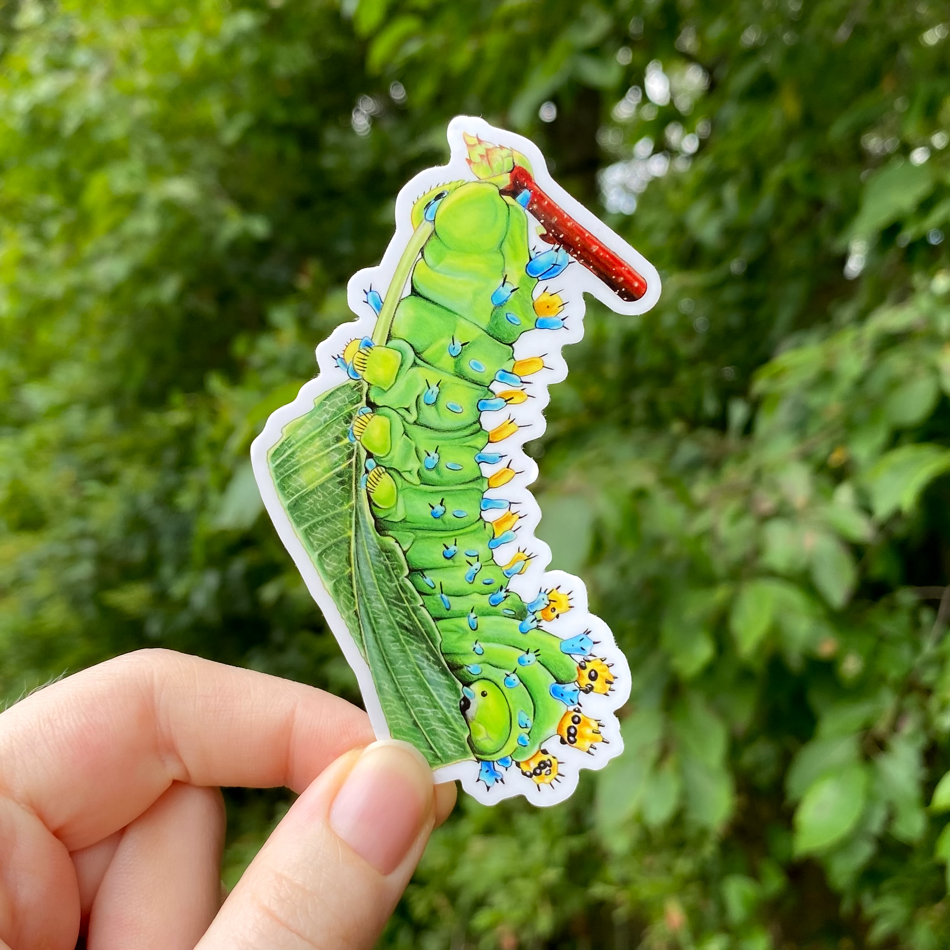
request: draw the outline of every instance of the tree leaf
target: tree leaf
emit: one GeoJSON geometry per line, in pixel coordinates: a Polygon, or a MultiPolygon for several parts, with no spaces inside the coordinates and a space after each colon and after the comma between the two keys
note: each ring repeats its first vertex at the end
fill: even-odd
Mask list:
{"type": "Polygon", "coordinates": [[[825,850],[846,837],[856,826],[864,807],[867,791],[867,771],[859,764],[855,763],[818,779],[809,786],[794,815],[794,848],[796,855],[800,856],[825,850]]]}
{"type": "Polygon", "coordinates": [[[910,427],[918,424],[931,415],[940,393],[938,381],[935,374],[929,372],[925,375],[919,375],[906,380],[896,387],[887,397],[883,406],[885,415],[889,422],[896,427],[910,427]]]}
{"type": "Polygon", "coordinates": [[[934,444],[921,443],[902,446],[889,452],[881,458],[865,476],[865,482],[870,492],[874,517],[880,520],[886,519],[899,510],[906,512],[913,507],[921,493],[931,481],[950,469],[950,450],[934,444]]]}
{"type": "Polygon", "coordinates": [[[657,828],[667,823],[679,807],[682,794],[682,778],[674,756],[667,756],[665,760],[647,776],[640,809],[643,822],[651,828],[657,828]]]}
{"type": "Polygon", "coordinates": [[[845,545],[836,538],[824,532],[820,532],[816,538],[810,554],[812,582],[830,606],[836,609],[842,608],[849,601],[857,582],[857,569],[852,555],[845,545]]]}
{"type": "Polygon", "coordinates": [[[916,208],[919,202],[932,190],[934,183],[931,171],[926,165],[917,166],[903,160],[889,164],[877,172],[866,182],[860,210],[848,231],[852,237],[870,237],[916,208]]]}
{"type": "Polygon", "coordinates": [[[793,759],[786,777],[786,790],[790,801],[799,801],[811,785],[824,775],[837,771],[858,761],[859,756],[858,737],[853,735],[822,739],[813,739],[801,747],[793,759]]]}
{"type": "Polygon", "coordinates": [[[752,654],[772,624],[774,609],[773,584],[767,580],[752,580],[743,585],[734,603],[730,616],[730,629],[736,643],[739,655],[746,659],[752,654]]]}
{"type": "Polygon", "coordinates": [[[931,810],[938,813],[944,813],[950,810],[950,772],[947,772],[938,783],[933,795],[930,806],[931,810]]]}
{"type": "Polygon", "coordinates": [[[464,721],[457,709],[462,690],[441,656],[438,631],[408,579],[408,569],[400,548],[391,538],[378,536],[365,494],[358,488],[360,450],[346,438],[347,427],[364,400],[361,385],[344,384],[318,397],[311,411],[290,423],[268,457],[279,497],[296,531],[367,662],[392,736],[414,744],[434,768],[471,758],[464,721]]]}

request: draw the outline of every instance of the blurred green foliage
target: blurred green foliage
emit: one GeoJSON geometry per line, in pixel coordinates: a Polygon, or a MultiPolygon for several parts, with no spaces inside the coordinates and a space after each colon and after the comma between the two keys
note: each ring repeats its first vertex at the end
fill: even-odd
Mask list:
{"type": "MultiPolygon", "coordinates": [[[[475,113],[533,136],[552,159],[556,176],[662,268],[662,303],[644,318],[619,318],[590,307],[586,340],[568,353],[572,376],[554,391],[538,489],[557,566],[585,573],[595,610],[611,624],[631,660],[636,684],[623,722],[627,751],[603,773],[585,774],[573,802],[547,812],[511,802],[490,810],[466,801],[434,841],[383,943],[390,948],[770,948],[947,947],[950,935],[946,872],[950,856],[950,592],[950,272],[943,238],[950,219],[950,89],[947,8],[935,2],[616,0],[293,0],[6,1],[0,11],[0,697],[8,702],[52,676],[152,643],[309,681],[358,699],[354,679],[260,508],[246,453],[264,418],[314,372],[313,346],[347,316],[343,288],[349,273],[378,259],[391,234],[394,196],[410,174],[445,157],[444,124],[456,112],[475,113]]],[[[284,793],[232,793],[227,878],[232,882],[287,805],[284,793]]]]}

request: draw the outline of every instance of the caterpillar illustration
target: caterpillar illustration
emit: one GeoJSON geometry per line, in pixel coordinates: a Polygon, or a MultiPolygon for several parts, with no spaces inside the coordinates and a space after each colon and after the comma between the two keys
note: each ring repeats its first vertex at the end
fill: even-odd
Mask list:
{"type": "Polygon", "coordinates": [[[268,511],[357,674],[377,735],[409,740],[427,757],[439,780],[460,779],[468,792],[489,803],[520,792],[540,804],[554,804],[572,793],[580,768],[599,768],[623,748],[614,713],[629,695],[629,670],[606,625],[587,611],[586,590],[577,577],[546,569],[551,553],[533,534],[541,513],[528,488],[538,470],[521,446],[543,432],[547,387],[567,375],[560,347],[581,338],[585,292],[623,313],[643,313],[657,300],[660,282],[652,266],[551,181],[540,153],[530,142],[472,117],[458,117],[449,125],[450,165],[422,172],[399,193],[396,234],[380,266],[357,273],[349,284],[349,303],[360,319],[339,329],[316,351],[321,374],[272,416],[251,450],[254,468],[268,511]]]}

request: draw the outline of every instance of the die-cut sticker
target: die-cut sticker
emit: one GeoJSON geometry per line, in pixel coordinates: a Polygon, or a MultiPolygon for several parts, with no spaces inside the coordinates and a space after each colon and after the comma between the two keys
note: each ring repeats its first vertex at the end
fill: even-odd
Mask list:
{"type": "Polygon", "coordinates": [[[660,278],[647,261],[555,183],[532,142],[473,117],[456,117],[449,125],[450,162],[418,174],[400,191],[396,205],[396,232],[379,266],[361,270],[348,283],[348,304],[357,317],[316,348],[319,375],[303,385],[295,401],[275,411],[252,447],[252,463],[268,512],[356,674],[376,734],[409,741],[427,758],[438,781],[459,780],[468,793],[488,804],[520,793],[538,805],[554,805],[573,793],[581,769],[602,767],[623,749],[615,712],[630,696],[629,668],[606,623],[588,612],[586,588],[578,577],[548,568],[551,550],[533,535],[542,513],[528,488],[538,471],[522,446],[544,432],[548,389],[568,374],[560,348],[582,337],[585,293],[621,314],[643,314],[659,298],[660,278]]]}

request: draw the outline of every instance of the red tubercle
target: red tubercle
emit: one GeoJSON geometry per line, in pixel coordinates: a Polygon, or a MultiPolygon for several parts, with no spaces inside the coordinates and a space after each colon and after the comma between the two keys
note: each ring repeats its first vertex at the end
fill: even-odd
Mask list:
{"type": "Polygon", "coordinates": [[[509,175],[509,183],[501,190],[502,194],[515,197],[525,191],[530,195],[526,207],[545,229],[542,239],[551,244],[563,246],[570,255],[604,282],[623,300],[634,301],[643,297],[647,290],[647,282],[638,272],[588,230],[571,217],[550,198],[538,185],[529,171],[520,165],[515,165],[509,175]]]}

